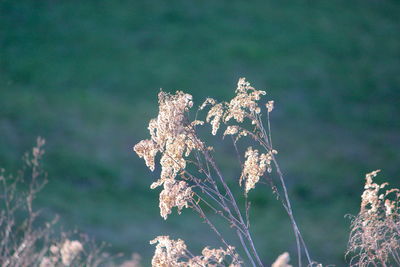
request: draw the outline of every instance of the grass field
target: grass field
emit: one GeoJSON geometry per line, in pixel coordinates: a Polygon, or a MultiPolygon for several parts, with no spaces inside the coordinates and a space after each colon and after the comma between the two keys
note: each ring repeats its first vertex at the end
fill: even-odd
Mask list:
{"type": "MultiPolygon", "coordinates": [[[[199,249],[205,245],[219,245],[211,231],[194,215],[187,212],[163,221],[158,212],[158,191],[150,191],[149,186],[158,174],[147,171],[144,164],[132,151],[132,146],[147,136],[147,121],[157,114],[157,93],[161,87],[166,91],[183,90],[194,95],[195,104],[200,104],[207,95],[224,101],[232,97],[238,77],[246,77],[256,88],[265,89],[276,104],[272,118],[274,143],[283,169],[287,176],[295,211],[313,256],[317,261],[343,266],[349,223],[344,214],[357,214],[365,173],[379,168],[383,170],[383,178],[399,187],[400,111],[400,2],[368,0],[342,1],[198,1],[17,1],[1,0],[0,5],[0,166],[10,170],[17,169],[22,154],[33,145],[36,135],[47,139],[46,167],[50,181],[37,203],[49,217],[58,212],[66,228],[77,228],[112,244],[112,251],[139,252],[147,265],[154,249],[147,242],[157,235],[165,234],[185,239],[190,247],[199,249]]],[[[257,244],[266,263],[282,252],[296,250],[289,222],[268,188],[264,186],[251,193],[253,205],[252,226],[257,244]]],[[[224,153],[221,162],[232,176],[238,175],[228,144],[222,143],[217,147],[224,153]]]]}

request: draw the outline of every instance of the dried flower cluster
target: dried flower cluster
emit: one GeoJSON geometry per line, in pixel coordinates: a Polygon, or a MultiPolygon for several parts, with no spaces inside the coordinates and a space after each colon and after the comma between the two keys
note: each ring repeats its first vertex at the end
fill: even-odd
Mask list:
{"type": "Polygon", "coordinates": [[[131,255],[131,259],[123,262],[119,267],[142,267],[141,260],[142,262],[142,258],[139,253],[134,253],[131,255]]]}
{"type": "Polygon", "coordinates": [[[257,101],[260,100],[261,95],[265,95],[266,93],[265,91],[257,90],[249,85],[251,84],[244,79],[246,78],[241,78],[238,82],[236,91],[236,96],[229,102],[228,106],[228,110],[225,119],[224,117],[225,122],[229,121],[232,117],[235,120],[240,123],[244,121],[244,118],[249,117],[249,113],[254,113],[258,114],[262,111],[258,105],[257,101]]]}
{"type": "Polygon", "coordinates": [[[187,208],[188,206],[188,202],[192,199],[193,193],[191,189],[186,182],[182,181],[172,181],[168,180],[164,182],[164,190],[160,194],[160,214],[165,220],[170,213],[173,207],[177,207],[179,213],[184,207],[187,208]]]}
{"type": "Polygon", "coordinates": [[[271,266],[272,267],[292,267],[292,265],[289,265],[290,257],[288,252],[285,252],[279,256],[278,257],[271,266]]]}
{"type": "Polygon", "coordinates": [[[268,112],[272,112],[272,111],[274,108],[274,101],[272,100],[270,101],[268,101],[266,105],[266,107],[268,111],[268,112]]]}
{"type": "Polygon", "coordinates": [[[206,247],[202,250],[202,254],[201,256],[197,256],[191,259],[191,260],[194,264],[191,265],[196,266],[216,266],[220,265],[225,266],[225,264],[223,264],[226,260],[228,256],[232,258],[232,262],[228,265],[231,267],[237,267],[241,266],[239,261],[237,260],[238,256],[235,252],[235,248],[231,246],[230,246],[225,250],[221,248],[217,249],[211,249],[207,247],[206,247]]]}
{"type": "Polygon", "coordinates": [[[206,118],[206,122],[211,124],[212,128],[212,134],[215,136],[220,126],[220,124],[224,114],[223,104],[221,103],[217,103],[219,104],[214,104],[209,111],[206,118]]]}
{"type": "Polygon", "coordinates": [[[182,262],[178,262],[187,254],[187,249],[186,245],[184,241],[180,239],[176,240],[170,240],[168,236],[159,236],[150,242],[150,244],[156,244],[156,249],[154,255],[152,259],[152,266],[158,266],[162,267],[166,266],[182,266],[182,262]]]}
{"type": "Polygon", "coordinates": [[[231,126],[228,126],[225,131],[223,135],[225,136],[228,135],[235,135],[239,133],[240,129],[240,127],[235,125],[231,126]]]}
{"type": "Polygon", "coordinates": [[[40,264],[40,267],[52,267],[57,266],[61,263],[65,266],[70,266],[71,264],[78,255],[83,251],[83,247],[81,243],[77,240],[71,241],[67,238],[63,243],[63,244],[56,245],[52,245],[50,248],[51,256],[43,258],[40,264]]]}
{"type": "Polygon", "coordinates": [[[194,149],[203,149],[203,143],[198,139],[194,133],[194,127],[203,122],[197,121],[188,124],[185,113],[193,106],[192,96],[179,91],[174,95],[169,94],[161,91],[158,96],[159,100],[159,113],[156,119],[151,120],[148,128],[152,139],[143,140],[134,146],[134,150],[140,157],[145,159],[146,165],[153,171],[155,168],[155,157],[159,151],[162,155],[160,160],[161,168],[162,166],[160,179],[151,185],[152,189],[162,185],[164,186],[163,190],[160,195],[160,212],[162,217],[166,219],[172,208],[177,206],[179,211],[184,207],[188,207],[188,202],[192,196],[191,189],[185,181],[178,181],[175,179],[179,172],[185,169],[186,165],[186,159],[194,149]]]}
{"type": "MultiPolygon", "coordinates": [[[[251,86],[244,78],[240,78],[238,82],[235,97],[228,102],[217,103],[213,98],[207,98],[205,102],[200,106],[200,111],[208,105],[212,105],[206,117],[206,122],[210,123],[212,127],[212,134],[216,135],[221,123],[228,123],[232,118],[239,123],[243,123],[245,118],[249,118],[253,125],[257,123],[254,115],[260,113],[261,109],[258,104],[261,96],[266,94],[266,92],[261,90],[257,90],[251,86]]],[[[273,105],[273,101],[269,101],[267,106],[268,112],[272,111],[273,105]]],[[[233,134],[232,132],[236,128],[231,128],[224,134],[233,134]]]]}
{"type": "Polygon", "coordinates": [[[149,243],[151,244],[156,244],[156,249],[152,261],[152,266],[159,267],[182,267],[219,266],[225,266],[229,256],[231,259],[231,263],[229,263],[229,267],[239,267],[240,263],[237,259],[238,255],[234,252],[235,248],[230,246],[227,250],[219,249],[211,249],[207,247],[203,249],[201,256],[193,256],[188,250],[184,241],[180,239],[176,240],[169,239],[169,236],[159,236],[149,243]]]}
{"type": "Polygon", "coordinates": [[[249,131],[236,125],[230,125],[229,127],[228,125],[223,135],[224,138],[227,135],[235,136],[234,142],[236,143],[241,137],[244,137],[250,134],[251,135],[252,135],[249,131]]]}
{"type": "MultiPolygon", "coordinates": [[[[213,99],[209,98],[201,105],[200,110],[208,105],[212,105],[207,115],[206,122],[210,123],[212,127],[212,134],[216,135],[221,123],[221,122],[226,123],[232,119],[239,123],[243,123],[245,118],[249,119],[253,125],[262,126],[257,115],[262,111],[258,103],[262,95],[266,95],[266,92],[261,90],[257,90],[250,85],[244,78],[240,78],[238,82],[235,96],[231,101],[227,102],[218,103],[213,99]]],[[[258,155],[258,150],[254,150],[250,147],[245,154],[246,160],[242,172],[240,183],[245,179],[245,193],[247,194],[250,189],[253,189],[260,178],[266,171],[271,172],[272,170],[271,163],[272,155],[277,153],[276,150],[271,149],[265,154],[258,155]]],[[[249,131],[237,125],[228,125],[223,135],[224,136],[229,135],[236,136],[235,142],[243,136],[251,135],[256,138],[258,137],[249,131]]],[[[268,112],[272,112],[274,105],[274,101],[267,101],[266,107],[268,112]]],[[[259,135],[265,134],[264,132],[259,135]]]]}
{"type": "Polygon", "coordinates": [[[253,148],[249,147],[245,154],[246,159],[240,179],[240,185],[244,179],[245,181],[245,189],[246,195],[249,190],[255,188],[256,183],[257,183],[262,175],[267,171],[270,173],[272,170],[271,166],[272,154],[278,153],[274,150],[272,150],[267,153],[263,153],[259,154],[258,150],[253,150],[253,148]]]}
{"type": "Polygon", "coordinates": [[[67,239],[61,247],[60,250],[61,258],[64,265],[69,266],[74,259],[83,249],[83,248],[82,244],[78,241],[77,240],[71,241],[67,239]]]}
{"type": "Polygon", "coordinates": [[[373,179],[380,170],[376,170],[366,175],[366,181],[363,193],[361,197],[361,207],[359,215],[352,220],[351,231],[347,255],[352,254],[351,263],[352,266],[391,266],[390,262],[396,263],[396,265],[400,265],[400,216],[399,207],[400,191],[397,189],[392,189],[381,192],[389,183],[378,184],[373,182],[373,179]]]}

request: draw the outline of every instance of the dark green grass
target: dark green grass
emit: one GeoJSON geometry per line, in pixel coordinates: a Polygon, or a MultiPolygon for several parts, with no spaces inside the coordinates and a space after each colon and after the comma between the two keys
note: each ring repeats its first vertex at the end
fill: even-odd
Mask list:
{"type": "MultiPolygon", "coordinates": [[[[160,87],[169,92],[179,89],[193,94],[198,105],[208,95],[224,101],[233,95],[237,79],[245,75],[257,88],[266,89],[276,105],[272,120],[274,142],[287,178],[297,217],[315,260],[342,266],[349,222],[343,215],[357,212],[365,173],[378,168],[383,169],[383,176],[398,187],[400,136],[400,53],[399,20],[400,4],[396,1],[204,1],[3,1],[0,6],[0,164],[11,170],[16,169],[22,153],[31,147],[37,134],[47,138],[46,168],[51,179],[39,200],[40,206],[48,207],[48,212],[61,214],[63,223],[71,228],[76,227],[112,244],[115,251],[140,252],[148,264],[153,249],[147,242],[156,235],[167,234],[185,239],[190,247],[198,250],[206,244],[219,245],[210,230],[188,211],[165,222],[158,216],[158,193],[147,188],[157,176],[144,169],[144,163],[133,154],[131,147],[146,136],[147,121],[156,115],[156,95],[160,87]]],[[[268,263],[278,254],[287,250],[294,254],[294,242],[287,219],[266,185],[250,193],[253,200],[252,227],[263,258],[268,263]]],[[[229,166],[234,161],[227,158],[222,164],[229,166]]],[[[221,150],[231,153],[230,149],[221,144],[221,150]]],[[[239,175],[233,170],[227,170],[228,175],[239,175]]]]}

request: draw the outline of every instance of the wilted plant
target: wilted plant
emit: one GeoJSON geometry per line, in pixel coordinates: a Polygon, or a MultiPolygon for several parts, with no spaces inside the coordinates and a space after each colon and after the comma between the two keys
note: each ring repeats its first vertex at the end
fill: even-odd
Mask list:
{"type": "Polygon", "coordinates": [[[367,173],[364,191],[361,197],[361,208],[359,214],[352,219],[350,238],[346,255],[351,255],[350,266],[400,266],[400,212],[399,207],[400,193],[399,189],[391,189],[383,190],[389,183],[378,184],[373,182],[373,179],[380,170],[367,173]]]}
{"type": "MultiPolygon", "coordinates": [[[[275,106],[273,101],[261,102],[261,97],[267,93],[254,88],[242,77],[238,83],[234,98],[229,101],[220,103],[210,97],[198,108],[195,118],[191,121],[189,112],[193,105],[192,96],[179,91],[174,94],[170,94],[162,91],[158,94],[159,110],[157,118],[150,120],[148,128],[150,133],[150,139],[143,140],[134,146],[134,150],[146,163],[150,170],[155,171],[156,154],[160,153],[161,177],[151,185],[152,189],[162,186],[159,203],[161,216],[166,219],[175,206],[179,214],[183,208],[190,208],[198,213],[217,235],[225,246],[225,253],[234,259],[235,265],[245,261],[226,240],[205,212],[203,208],[207,207],[226,220],[230,227],[234,229],[250,263],[254,266],[263,266],[250,232],[249,210],[250,206],[247,196],[261,179],[265,179],[269,183],[288,214],[291,222],[296,240],[299,267],[303,262],[302,255],[305,254],[308,266],[313,264],[294,217],[284,178],[276,158],[277,152],[272,145],[271,130],[269,116],[275,106]],[[244,187],[244,203],[240,203],[234,195],[214,157],[214,148],[208,145],[199,137],[198,128],[208,122],[212,126],[211,135],[217,135],[219,128],[224,127],[222,138],[230,135],[242,170],[238,176],[239,184],[244,187]],[[237,146],[237,141],[243,137],[250,137],[254,143],[253,147],[248,147],[245,153],[240,152],[237,146]],[[210,107],[204,120],[198,119],[199,113],[208,106],[210,107]],[[276,181],[271,174],[274,169],[278,175],[276,181]],[[266,118],[262,117],[265,110],[266,118]]],[[[162,264],[154,260],[157,256],[160,249],[159,244],[153,259],[153,266],[174,266],[175,262],[163,261],[162,264]]],[[[155,240],[165,240],[164,236],[155,240]]]]}

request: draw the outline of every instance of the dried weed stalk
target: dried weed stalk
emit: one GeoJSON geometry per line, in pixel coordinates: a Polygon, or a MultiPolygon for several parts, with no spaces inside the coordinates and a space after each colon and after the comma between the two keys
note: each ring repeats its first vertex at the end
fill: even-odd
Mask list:
{"type": "Polygon", "coordinates": [[[34,209],[33,204],[38,192],[44,187],[47,182],[47,176],[42,168],[41,161],[44,154],[43,147],[45,143],[44,139],[39,137],[35,146],[30,153],[25,154],[23,168],[15,175],[8,175],[3,168],[0,172],[0,264],[3,267],[25,267],[38,266],[42,267],[85,266],[113,266],[111,261],[113,258],[102,252],[102,246],[98,246],[86,237],[81,235],[80,240],[73,240],[71,236],[65,233],[60,238],[53,232],[53,227],[57,220],[57,218],[49,222],[41,223],[39,218],[40,212],[34,209]]]}
{"type": "MultiPolygon", "coordinates": [[[[151,171],[155,169],[156,155],[160,154],[161,178],[150,186],[153,189],[162,185],[163,189],[160,194],[160,214],[166,220],[175,206],[179,214],[183,208],[190,208],[197,212],[216,234],[225,246],[224,255],[229,255],[236,266],[244,261],[233,249],[204,211],[205,206],[226,220],[229,226],[233,228],[247,257],[247,261],[253,266],[264,266],[257,251],[250,232],[249,210],[250,204],[247,198],[249,191],[255,187],[261,178],[267,179],[289,216],[296,240],[299,267],[303,262],[302,257],[305,253],[307,265],[312,265],[312,261],[294,218],[284,178],[276,159],[277,150],[273,149],[269,117],[274,107],[274,101],[268,101],[261,104],[261,97],[267,93],[254,88],[242,77],[238,83],[235,96],[229,101],[220,103],[210,97],[200,106],[193,121],[189,119],[189,111],[193,107],[192,96],[178,90],[174,95],[161,91],[158,96],[159,104],[159,112],[157,118],[150,120],[148,128],[150,133],[150,139],[143,140],[134,146],[134,151],[144,160],[151,171]],[[221,127],[225,128],[222,137],[230,135],[242,170],[240,177],[240,184],[244,186],[245,203],[239,203],[234,195],[214,157],[213,147],[208,146],[199,137],[197,128],[207,123],[211,124],[211,134],[216,135],[221,127]],[[236,144],[241,137],[250,137],[258,148],[248,147],[246,152],[240,152],[236,144]],[[197,119],[198,115],[207,107],[209,108],[204,120],[197,119]],[[274,168],[277,174],[277,180],[273,182],[271,174],[274,168]],[[266,114],[266,119],[262,115],[264,110],[266,114]],[[243,153],[245,161],[241,160],[243,153]],[[194,167],[189,170],[188,166],[194,167]]],[[[157,237],[159,243],[153,261],[153,266],[177,266],[176,257],[163,257],[162,261],[158,260],[160,252],[160,239],[165,241],[165,237],[157,237]]],[[[177,246],[185,247],[183,241],[177,241],[177,246]]]]}
{"type": "Polygon", "coordinates": [[[373,182],[373,179],[380,170],[376,170],[366,175],[366,181],[363,193],[361,197],[361,208],[359,214],[352,220],[350,237],[346,257],[351,255],[350,266],[400,266],[400,214],[399,205],[400,193],[399,189],[385,189],[388,183],[378,184],[373,182]]]}
{"type": "Polygon", "coordinates": [[[288,252],[285,252],[279,256],[278,257],[271,266],[272,267],[294,267],[291,265],[289,265],[290,257],[288,252]]]}

